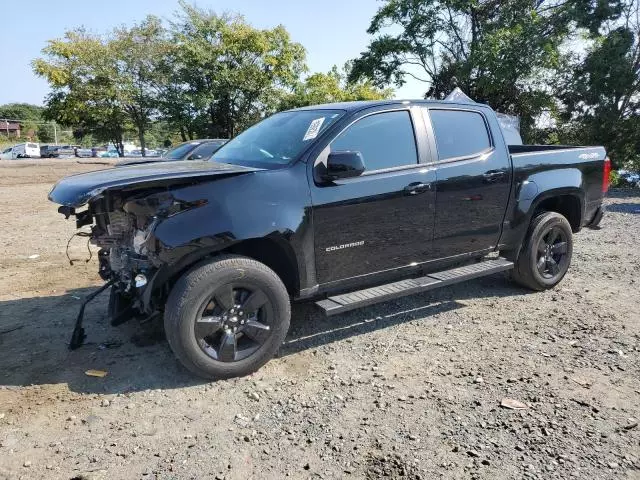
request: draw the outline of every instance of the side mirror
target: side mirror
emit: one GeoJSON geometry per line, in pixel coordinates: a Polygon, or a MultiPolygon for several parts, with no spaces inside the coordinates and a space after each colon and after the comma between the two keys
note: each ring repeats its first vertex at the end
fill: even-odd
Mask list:
{"type": "Polygon", "coordinates": [[[336,152],[333,152],[328,155],[326,172],[321,175],[324,181],[332,181],[340,179],[355,177],[361,175],[365,170],[365,166],[362,154],[358,151],[340,151],[336,152]]]}
{"type": "Polygon", "coordinates": [[[204,157],[200,154],[194,154],[190,156],[189,155],[188,160],[199,160],[203,158],[204,157]]]}

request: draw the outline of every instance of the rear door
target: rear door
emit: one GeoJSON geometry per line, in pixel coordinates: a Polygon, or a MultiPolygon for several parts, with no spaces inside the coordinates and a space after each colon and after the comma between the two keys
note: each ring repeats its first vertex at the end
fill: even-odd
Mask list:
{"type": "Polygon", "coordinates": [[[379,272],[413,266],[427,259],[430,255],[434,214],[434,197],[431,184],[435,179],[434,172],[419,161],[427,155],[427,141],[416,141],[416,122],[421,133],[424,129],[420,109],[386,107],[363,113],[325,146],[313,165],[325,161],[331,151],[359,151],[363,156],[366,172],[358,177],[339,180],[329,184],[320,184],[315,176],[311,190],[312,200],[317,282],[324,284],[379,272]]]}
{"type": "Polygon", "coordinates": [[[437,153],[436,174],[436,207],[433,246],[433,259],[490,250],[496,246],[500,236],[510,190],[512,174],[510,160],[502,135],[492,135],[491,131],[500,132],[495,115],[488,115],[481,109],[445,107],[423,107],[424,118],[433,147],[437,153]]]}

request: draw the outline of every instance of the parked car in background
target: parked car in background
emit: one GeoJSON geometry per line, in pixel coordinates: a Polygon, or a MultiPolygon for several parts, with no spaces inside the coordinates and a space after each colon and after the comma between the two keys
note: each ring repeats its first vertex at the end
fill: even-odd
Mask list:
{"type": "Polygon", "coordinates": [[[96,155],[100,158],[118,158],[119,156],[117,151],[113,150],[108,150],[100,152],[96,155]]]}
{"type": "Polygon", "coordinates": [[[76,157],[83,158],[88,158],[92,157],[92,149],[90,148],[76,148],[75,153],[76,157]]]}
{"type": "Polygon", "coordinates": [[[75,150],[71,146],[67,145],[62,146],[58,145],[48,145],[40,147],[40,156],[43,158],[69,158],[75,156],[75,150]]]}
{"type": "Polygon", "coordinates": [[[107,151],[106,147],[92,147],[91,149],[92,153],[92,157],[99,157],[101,153],[103,153],[107,151]]]}
{"type": "Polygon", "coordinates": [[[164,160],[207,160],[221,147],[229,140],[227,139],[201,139],[197,140],[194,140],[183,143],[167,151],[162,158],[164,160]]]}
{"type": "Polygon", "coordinates": [[[630,186],[640,186],[640,173],[621,169],[622,170],[618,170],[618,175],[624,182],[630,186]]]}
{"type": "Polygon", "coordinates": [[[207,160],[223,145],[229,140],[227,139],[200,139],[186,142],[179,145],[174,148],[167,151],[162,157],[150,155],[150,151],[147,152],[147,156],[143,158],[140,151],[132,151],[129,156],[140,156],[140,159],[119,162],[118,166],[128,166],[154,162],[169,161],[198,160],[207,160]],[[140,155],[134,155],[134,152],[138,152],[140,155]]]}
{"type": "Polygon", "coordinates": [[[29,142],[15,145],[6,149],[0,153],[0,159],[9,159],[32,158],[40,158],[40,146],[36,143],[29,142]]]}
{"type": "MultiPolygon", "coordinates": [[[[151,149],[145,149],[145,157],[149,157],[153,158],[156,157],[160,157],[160,155],[158,151],[151,149]]],[[[142,149],[138,149],[130,151],[126,155],[126,156],[131,157],[142,157],[142,149]]]]}

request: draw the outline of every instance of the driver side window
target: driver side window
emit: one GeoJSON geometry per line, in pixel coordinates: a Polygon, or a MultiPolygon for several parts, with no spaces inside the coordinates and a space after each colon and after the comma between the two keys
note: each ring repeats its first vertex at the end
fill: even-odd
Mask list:
{"type": "Polygon", "coordinates": [[[417,164],[418,160],[417,151],[413,127],[409,111],[402,111],[384,112],[370,115],[358,120],[338,136],[330,145],[331,152],[342,151],[359,151],[363,157],[366,171],[371,171],[409,165],[417,164]]]}

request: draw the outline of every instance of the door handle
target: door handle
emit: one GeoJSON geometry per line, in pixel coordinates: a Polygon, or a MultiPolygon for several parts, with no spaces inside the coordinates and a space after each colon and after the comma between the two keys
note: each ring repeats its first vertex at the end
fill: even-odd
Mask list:
{"type": "Polygon", "coordinates": [[[484,179],[489,182],[494,182],[500,179],[506,175],[505,171],[498,170],[494,170],[492,171],[487,171],[487,172],[483,174],[484,179]]]}
{"type": "Polygon", "coordinates": [[[403,188],[405,194],[410,195],[415,195],[429,191],[431,188],[431,183],[413,182],[403,188]]]}

